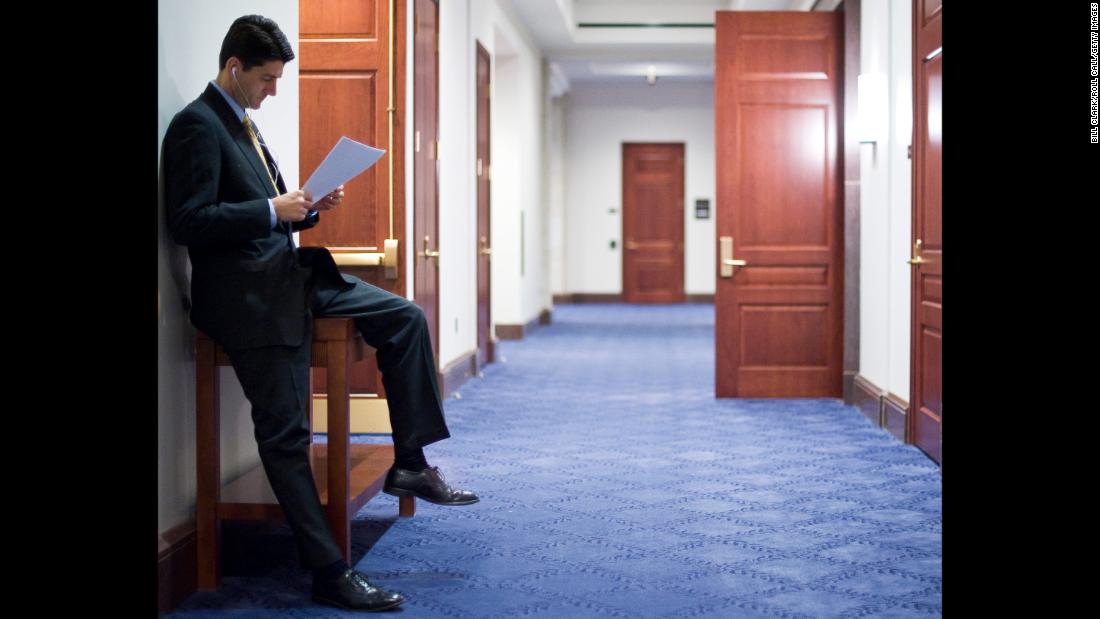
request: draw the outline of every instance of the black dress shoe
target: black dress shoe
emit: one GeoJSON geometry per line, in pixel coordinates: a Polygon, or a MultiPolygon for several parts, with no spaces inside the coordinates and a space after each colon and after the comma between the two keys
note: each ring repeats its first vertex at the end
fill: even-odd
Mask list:
{"type": "Polygon", "coordinates": [[[465,505],[478,502],[479,498],[474,492],[453,489],[445,482],[438,468],[433,466],[418,472],[398,468],[394,466],[389,470],[384,484],[383,491],[388,494],[401,497],[412,496],[440,505],[465,505]]]}
{"type": "Polygon", "coordinates": [[[353,569],[349,569],[333,581],[320,583],[316,578],[313,583],[312,596],[314,601],[350,610],[381,611],[397,607],[406,600],[402,595],[384,590],[371,584],[363,574],[353,569]]]}

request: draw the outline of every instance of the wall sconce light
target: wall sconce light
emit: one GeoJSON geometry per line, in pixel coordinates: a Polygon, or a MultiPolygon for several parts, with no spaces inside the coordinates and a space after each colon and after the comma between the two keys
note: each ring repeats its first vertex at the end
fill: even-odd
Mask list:
{"type": "Polygon", "coordinates": [[[857,79],[857,111],[858,135],[860,143],[876,143],[885,139],[888,129],[888,96],[886,79],[882,73],[860,74],[857,79]]]}

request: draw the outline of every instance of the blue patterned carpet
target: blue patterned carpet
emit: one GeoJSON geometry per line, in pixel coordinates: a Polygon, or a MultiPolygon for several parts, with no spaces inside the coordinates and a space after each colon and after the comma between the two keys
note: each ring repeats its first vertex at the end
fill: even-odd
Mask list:
{"type": "MultiPolygon", "coordinates": [[[[499,617],[918,617],[942,615],[941,482],[937,466],[915,447],[904,445],[838,400],[716,400],[713,396],[713,305],[566,305],[555,308],[554,322],[519,342],[500,342],[497,362],[445,404],[452,437],[425,450],[453,484],[478,491],[483,501],[470,507],[441,507],[419,501],[415,518],[398,519],[396,499],[382,494],[370,502],[353,522],[354,560],[378,584],[404,593],[409,600],[392,616],[468,618],[499,617]]],[[[226,525],[223,590],[192,595],[170,617],[324,617],[361,616],[312,604],[309,598],[310,577],[299,569],[288,527],[241,523],[226,525]]],[[[361,437],[362,442],[389,442],[381,437],[361,437]]]]}

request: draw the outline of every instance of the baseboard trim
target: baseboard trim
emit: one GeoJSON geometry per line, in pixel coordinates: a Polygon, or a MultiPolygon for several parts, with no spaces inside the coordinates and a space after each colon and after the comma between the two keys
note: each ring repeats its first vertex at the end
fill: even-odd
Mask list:
{"type": "Polygon", "coordinates": [[[448,399],[456,392],[472,377],[477,375],[477,348],[462,355],[447,365],[440,373],[440,383],[442,387],[442,399],[448,399]]]}
{"type": "MultiPolygon", "coordinates": [[[[609,293],[570,293],[553,295],[553,304],[609,303],[624,303],[623,294],[609,293]]],[[[708,294],[686,294],[684,303],[713,304],[715,295],[712,293],[708,294]]]]}
{"type": "Polygon", "coordinates": [[[903,442],[907,442],[907,412],[909,407],[908,403],[893,393],[886,393],[883,398],[883,426],[894,436],[903,442]]]}
{"type": "Polygon", "coordinates": [[[497,340],[522,340],[530,333],[542,325],[551,325],[552,315],[551,309],[543,309],[536,317],[526,323],[521,325],[509,324],[495,324],[495,331],[497,340]]]}
{"type": "Polygon", "coordinates": [[[845,402],[856,407],[878,427],[884,428],[893,436],[903,443],[907,443],[907,413],[909,406],[907,402],[895,394],[883,390],[861,375],[856,374],[852,379],[850,397],[846,386],[845,397],[845,402]]]}
{"type": "Polygon", "coordinates": [[[185,599],[197,591],[197,552],[195,522],[188,522],[161,533],[158,538],[157,583],[158,613],[162,614],[169,613],[185,599]]]}
{"type": "Polygon", "coordinates": [[[852,399],[848,404],[853,405],[878,427],[882,427],[883,423],[882,416],[882,398],[884,392],[863,376],[858,374],[853,377],[852,384],[852,399]]]}
{"type": "Polygon", "coordinates": [[[522,340],[524,337],[524,325],[496,324],[495,327],[495,335],[498,340],[522,340]]]}
{"type": "Polygon", "coordinates": [[[622,294],[612,293],[569,293],[571,294],[555,295],[553,302],[567,304],[571,303],[575,304],[586,303],[623,303],[622,294]]]}

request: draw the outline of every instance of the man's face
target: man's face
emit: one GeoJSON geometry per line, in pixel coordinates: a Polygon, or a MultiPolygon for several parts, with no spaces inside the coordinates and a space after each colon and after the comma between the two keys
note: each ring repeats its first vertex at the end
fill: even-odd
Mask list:
{"type": "Polygon", "coordinates": [[[236,72],[236,83],[239,87],[235,94],[246,99],[245,108],[259,109],[262,102],[266,97],[276,95],[276,83],[283,73],[284,63],[279,60],[272,60],[260,65],[253,66],[250,70],[244,71],[239,67],[236,72]]]}

